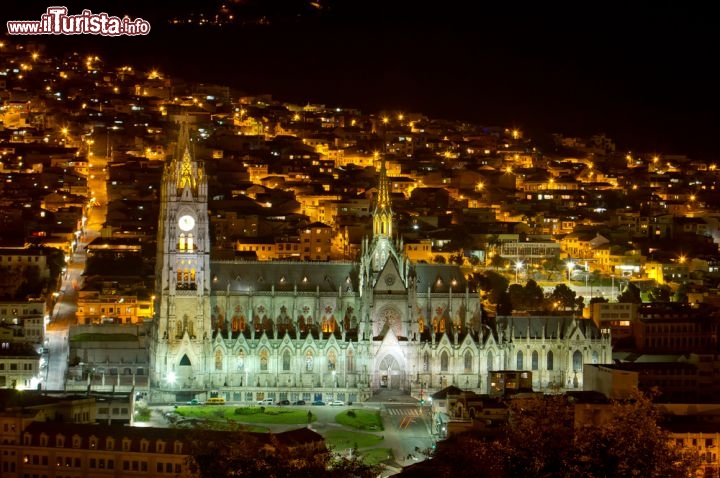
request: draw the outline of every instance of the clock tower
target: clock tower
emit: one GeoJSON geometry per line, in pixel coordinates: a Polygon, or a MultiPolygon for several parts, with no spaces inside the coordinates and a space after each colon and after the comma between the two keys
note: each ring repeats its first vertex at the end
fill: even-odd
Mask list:
{"type": "Polygon", "coordinates": [[[150,346],[150,380],[153,388],[169,393],[179,389],[190,390],[205,387],[211,333],[210,312],[210,250],[207,205],[208,198],[207,181],[203,164],[195,159],[187,122],[181,122],[177,144],[172,159],[166,163],[162,179],[160,216],[157,241],[156,286],[157,306],[150,346]]]}

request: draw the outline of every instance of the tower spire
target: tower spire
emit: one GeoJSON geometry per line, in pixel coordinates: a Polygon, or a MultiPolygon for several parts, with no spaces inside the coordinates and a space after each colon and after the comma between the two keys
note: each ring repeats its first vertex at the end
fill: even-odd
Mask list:
{"type": "Polygon", "coordinates": [[[390,238],[392,237],[392,226],[393,214],[391,206],[390,188],[385,163],[385,158],[383,154],[381,161],[378,182],[378,190],[377,199],[373,215],[373,234],[375,237],[384,236],[390,238]]]}
{"type": "Polygon", "coordinates": [[[174,157],[176,161],[181,159],[186,150],[189,150],[190,142],[189,128],[188,124],[189,122],[187,117],[183,116],[178,120],[179,126],[179,132],[174,157]]]}

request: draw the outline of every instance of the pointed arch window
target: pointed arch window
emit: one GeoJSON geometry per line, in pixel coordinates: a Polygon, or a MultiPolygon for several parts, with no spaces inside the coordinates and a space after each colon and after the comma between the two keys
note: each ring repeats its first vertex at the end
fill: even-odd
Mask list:
{"type": "Polygon", "coordinates": [[[573,371],[576,372],[582,372],[583,362],[582,354],[579,350],[574,352],[573,357],[573,371]]]}
{"type": "Polygon", "coordinates": [[[260,351],[260,371],[268,371],[269,355],[268,350],[264,349],[260,351]]]}
{"type": "Polygon", "coordinates": [[[240,349],[237,359],[237,367],[238,371],[244,371],[245,367],[245,359],[246,357],[244,349],[240,349]]]}
{"type": "Polygon", "coordinates": [[[184,233],[181,233],[179,237],[179,243],[178,248],[181,252],[182,251],[186,250],[186,237],[184,233]]]}
{"type": "Polygon", "coordinates": [[[312,372],[313,368],[313,355],[311,350],[308,350],[305,355],[306,371],[311,372],[312,372]]]}
{"type": "Polygon", "coordinates": [[[428,372],[430,367],[430,357],[428,352],[426,350],[423,355],[423,371],[428,372]]]}
{"type": "Polygon", "coordinates": [[[336,364],[337,358],[336,354],[334,350],[330,350],[327,357],[328,371],[332,371],[336,370],[336,364]]]}
{"type": "Polygon", "coordinates": [[[516,360],[516,370],[523,370],[524,361],[524,357],[522,351],[518,351],[517,353],[516,360]]]}
{"type": "Polygon", "coordinates": [[[492,371],[493,370],[494,362],[494,357],[492,352],[490,351],[489,350],[487,357],[487,367],[488,371],[492,371]]]}
{"type": "Polygon", "coordinates": [[[472,371],[472,354],[468,349],[464,355],[464,372],[467,373],[471,373],[472,371]]]}
{"type": "Polygon", "coordinates": [[[592,354],[592,363],[594,364],[598,364],[599,362],[599,356],[597,351],[593,351],[592,354]]]}
{"type": "Polygon", "coordinates": [[[348,372],[354,372],[355,370],[355,363],[354,352],[351,348],[347,351],[346,358],[346,367],[348,372]]]}
{"type": "Polygon", "coordinates": [[[189,233],[187,237],[186,250],[190,251],[194,250],[194,245],[193,234],[191,233],[189,233]]]}
{"type": "Polygon", "coordinates": [[[440,367],[442,372],[446,372],[448,371],[449,361],[449,357],[447,352],[443,351],[441,354],[440,361],[440,367]]]}
{"type": "Polygon", "coordinates": [[[283,354],[282,363],[282,370],[285,371],[290,371],[291,357],[289,350],[285,350],[283,354]]]}
{"type": "Polygon", "coordinates": [[[539,364],[538,366],[539,359],[539,355],[537,351],[533,351],[532,353],[531,360],[531,369],[535,371],[538,370],[539,364]]]}
{"type": "Polygon", "coordinates": [[[547,370],[553,370],[554,364],[554,358],[553,353],[552,351],[548,351],[547,356],[547,370]]]}
{"type": "Polygon", "coordinates": [[[221,351],[217,350],[215,354],[215,370],[223,370],[223,355],[221,351]]]}

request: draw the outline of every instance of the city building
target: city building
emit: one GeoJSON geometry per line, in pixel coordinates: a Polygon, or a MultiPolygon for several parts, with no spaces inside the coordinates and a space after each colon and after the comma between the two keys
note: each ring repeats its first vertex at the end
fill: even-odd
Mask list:
{"type": "MultiPolygon", "coordinates": [[[[172,476],[182,478],[198,476],[191,467],[192,445],[187,431],[179,428],[131,427],[116,425],[33,421],[16,433],[19,438],[12,443],[3,445],[4,454],[0,456],[0,469],[3,477],[57,476],[71,476],[81,478],[93,478],[123,476],[163,477],[172,476]]],[[[318,433],[306,428],[274,434],[260,433],[249,433],[254,443],[261,447],[285,446],[291,449],[305,446],[309,450],[324,450],[324,440],[318,433]]],[[[218,440],[224,440],[223,435],[233,432],[214,432],[218,440]]]]}
{"type": "Polygon", "coordinates": [[[163,178],[156,267],[156,315],[150,340],[150,401],[174,401],[218,395],[230,401],[339,399],[352,402],[366,400],[380,388],[435,391],[453,384],[486,394],[488,374],[494,370],[532,370],[534,386],[539,390],[582,387],[582,363],[609,363],[611,356],[610,336],[602,334],[592,321],[570,317],[500,318],[494,322],[483,316],[479,294],[471,288],[457,265],[412,263],[406,256],[395,232],[389,184],[384,160],[380,161],[379,180],[372,215],[372,237],[363,239],[358,262],[274,262],[212,260],[208,216],[208,183],[203,164],[192,157],[187,123],[182,123],[176,154],[166,165],[163,178]]]}

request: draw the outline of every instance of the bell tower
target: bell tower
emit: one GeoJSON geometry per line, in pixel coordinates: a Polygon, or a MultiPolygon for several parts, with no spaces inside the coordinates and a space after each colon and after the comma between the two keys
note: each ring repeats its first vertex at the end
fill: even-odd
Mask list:
{"type": "Polygon", "coordinates": [[[207,181],[203,164],[195,159],[187,121],[181,121],[179,135],[173,156],[165,165],[162,178],[158,232],[155,287],[158,300],[150,348],[150,379],[152,387],[168,391],[202,387],[205,382],[211,332],[209,297],[210,291],[210,258],[209,223],[207,209],[208,194],[207,181]]]}

